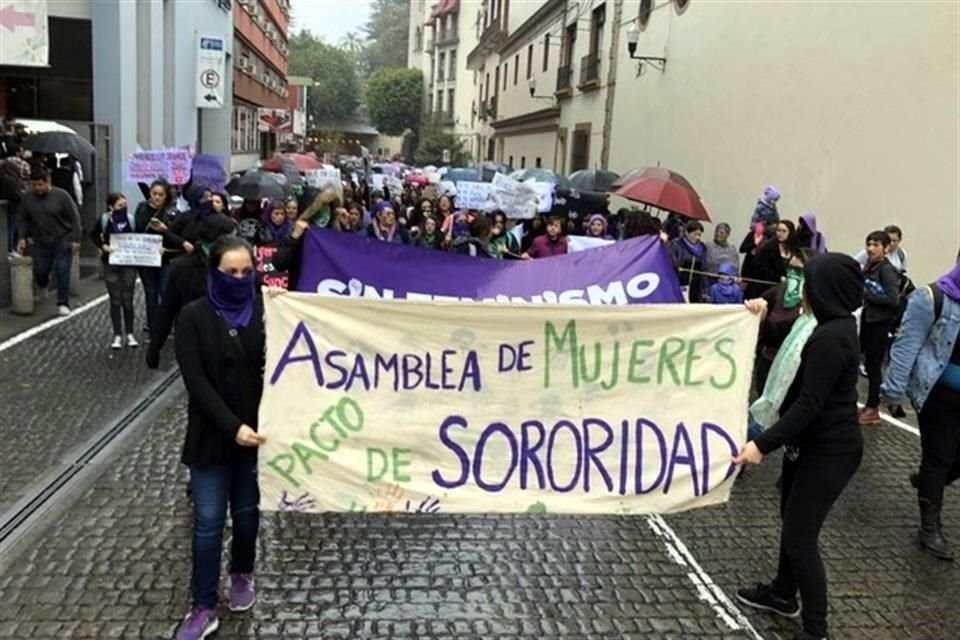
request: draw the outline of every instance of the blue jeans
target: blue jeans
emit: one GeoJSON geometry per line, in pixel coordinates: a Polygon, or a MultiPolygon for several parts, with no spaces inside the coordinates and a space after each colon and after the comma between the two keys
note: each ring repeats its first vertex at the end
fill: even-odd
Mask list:
{"type": "Polygon", "coordinates": [[[32,249],[34,278],[39,289],[46,289],[49,284],[50,273],[54,268],[56,271],[57,285],[57,304],[61,306],[69,306],[69,293],[72,252],[70,241],[66,237],[56,241],[34,241],[32,249]]]}
{"type": "Polygon", "coordinates": [[[138,271],[144,290],[147,326],[153,331],[157,324],[158,313],[169,271],[169,262],[160,268],[148,267],[139,267],[138,271]]]}
{"type": "Polygon", "coordinates": [[[190,470],[194,507],[192,580],[191,585],[193,606],[215,608],[217,603],[224,527],[229,503],[232,526],[232,535],[230,573],[253,573],[259,521],[259,488],[257,478],[256,456],[245,456],[222,465],[191,466],[190,470]]]}

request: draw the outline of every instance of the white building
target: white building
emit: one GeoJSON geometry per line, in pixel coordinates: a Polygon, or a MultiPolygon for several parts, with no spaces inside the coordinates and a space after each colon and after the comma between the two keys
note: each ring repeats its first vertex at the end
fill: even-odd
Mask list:
{"type": "Polygon", "coordinates": [[[476,158],[510,163],[514,168],[541,166],[565,174],[581,168],[607,168],[620,173],[639,166],[664,166],[682,173],[696,186],[716,221],[727,221],[741,237],[763,185],[774,184],[782,191],[781,214],[794,220],[807,210],[813,210],[832,250],[859,251],[868,232],[892,223],[902,226],[913,278],[927,283],[953,263],[960,241],[960,3],[747,2],[692,0],[479,0],[461,3],[461,14],[473,11],[478,38],[465,60],[478,79],[473,93],[477,106],[472,149],[476,158]],[[629,36],[635,36],[634,55],[648,60],[630,59],[629,36]]]}
{"type": "Polygon", "coordinates": [[[438,0],[430,4],[424,0],[410,0],[410,49],[408,53],[408,67],[421,69],[424,76],[425,111],[439,118],[445,130],[464,138],[467,149],[472,151],[470,144],[476,119],[474,97],[475,75],[468,70],[466,61],[467,55],[477,42],[476,19],[480,0],[438,0]]]}

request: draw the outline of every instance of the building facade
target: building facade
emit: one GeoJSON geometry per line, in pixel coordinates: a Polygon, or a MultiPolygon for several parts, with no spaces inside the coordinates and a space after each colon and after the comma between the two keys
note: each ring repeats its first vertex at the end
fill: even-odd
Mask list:
{"type": "Polygon", "coordinates": [[[477,35],[475,27],[477,2],[468,0],[442,0],[432,3],[421,0],[410,0],[410,41],[408,55],[408,66],[422,70],[424,78],[424,111],[439,120],[444,130],[463,139],[468,150],[471,150],[476,120],[476,106],[474,92],[476,77],[468,68],[466,61],[467,53],[475,46],[477,35]]]}
{"type": "Polygon", "coordinates": [[[287,109],[292,113],[292,132],[282,139],[283,147],[299,151],[304,151],[308,123],[307,102],[309,90],[316,84],[312,78],[296,76],[287,76],[288,88],[287,109]]]}
{"type": "Polygon", "coordinates": [[[476,112],[468,135],[475,159],[508,163],[515,169],[540,166],[564,174],[590,167],[623,172],[639,166],[663,166],[681,172],[695,185],[716,220],[730,222],[736,235],[745,235],[751,211],[764,184],[774,184],[782,191],[781,210],[789,219],[814,210],[831,249],[852,253],[862,248],[866,233],[891,223],[902,227],[914,277],[924,283],[952,264],[960,244],[960,63],[960,6],[956,3],[767,3],[631,0],[479,0],[459,2],[460,24],[472,22],[477,43],[465,54],[476,112]],[[937,194],[936,202],[922,205],[923,215],[914,215],[918,193],[937,194]]]}
{"type": "Polygon", "coordinates": [[[230,171],[242,171],[248,169],[259,159],[269,157],[279,149],[280,141],[293,133],[293,113],[288,107],[289,90],[287,81],[288,37],[290,18],[290,0],[233,0],[234,45],[233,68],[233,121],[231,145],[230,171]]]}

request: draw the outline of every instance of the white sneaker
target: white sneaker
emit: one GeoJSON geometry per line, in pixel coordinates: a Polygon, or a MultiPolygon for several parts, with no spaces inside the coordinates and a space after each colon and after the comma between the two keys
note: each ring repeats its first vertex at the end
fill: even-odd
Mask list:
{"type": "Polygon", "coordinates": [[[139,346],[139,342],[135,338],[133,334],[127,334],[126,343],[127,347],[135,348],[139,346]]]}
{"type": "Polygon", "coordinates": [[[116,350],[121,349],[123,345],[121,336],[117,334],[114,338],[110,346],[111,349],[116,350]]]}
{"type": "Polygon", "coordinates": [[[58,305],[58,315],[63,317],[72,315],[71,309],[66,305],[58,305]]]}

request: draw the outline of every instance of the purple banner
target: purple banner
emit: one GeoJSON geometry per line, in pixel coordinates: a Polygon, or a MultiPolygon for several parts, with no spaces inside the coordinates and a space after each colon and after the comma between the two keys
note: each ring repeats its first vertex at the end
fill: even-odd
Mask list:
{"type": "Polygon", "coordinates": [[[567,255],[527,261],[504,261],[471,257],[389,243],[322,229],[311,229],[304,240],[303,263],[297,289],[304,292],[371,298],[433,300],[469,300],[504,303],[600,304],[676,303],[684,301],[669,253],[656,236],[636,238],[599,248],[567,255]]]}

